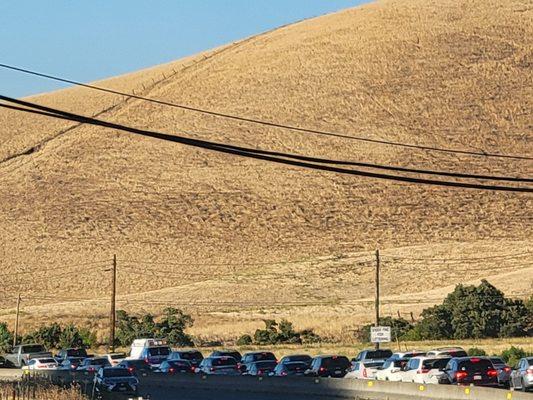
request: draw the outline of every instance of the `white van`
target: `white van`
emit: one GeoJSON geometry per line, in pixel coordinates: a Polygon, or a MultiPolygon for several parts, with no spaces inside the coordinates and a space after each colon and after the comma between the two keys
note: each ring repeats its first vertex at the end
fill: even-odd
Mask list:
{"type": "Polygon", "coordinates": [[[152,368],[157,368],[162,361],[166,360],[171,351],[170,347],[167,344],[166,340],[149,338],[150,339],[137,339],[133,341],[128,359],[143,360],[152,368]]]}

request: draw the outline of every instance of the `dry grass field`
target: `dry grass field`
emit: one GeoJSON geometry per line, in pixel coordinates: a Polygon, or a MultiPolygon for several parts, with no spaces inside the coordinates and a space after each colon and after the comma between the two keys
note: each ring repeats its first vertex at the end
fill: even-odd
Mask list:
{"type": "MultiPolygon", "coordinates": [[[[533,293],[532,195],[403,184],[311,171],[223,155],[125,133],[0,110],[0,319],[12,323],[16,296],[23,293],[22,329],[54,320],[87,323],[103,333],[107,320],[111,257],[117,253],[119,309],[157,312],[167,305],[179,306],[194,314],[197,322],[191,332],[200,337],[228,339],[260,327],[262,318],[290,318],[298,328],[313,327],[323,336],[345,339],[372,316],[374,249],[381,249],[383,313],[409,315],[439,301],[458,283],[474,283],[485,277],[510,296],[523,297],[533,293]]],[[[101,86],[210,110],[359,136],[439,147],[531,156],[533,86],[533,9],[531,0],[387,0],[286,26],[187,59],[99,82],[101,86]]],[[[34,102],[137,127],[267,149],[416,168],[531,177],[532,161],[428,152],[314,135],[229,120],[79,88],[71,88],[30,98],[34,102]]]]}

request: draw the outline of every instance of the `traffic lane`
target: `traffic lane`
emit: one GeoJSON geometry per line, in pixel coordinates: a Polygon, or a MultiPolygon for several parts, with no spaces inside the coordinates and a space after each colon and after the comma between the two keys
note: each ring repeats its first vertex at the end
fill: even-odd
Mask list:
{"type": "Polygon", "coordinates": [[[150,387],[145,386],[140,388],[139,393],[144,398],[149,398],[152,400],[239,400],[326,400],[332,400],[332,396],[292,395],[288,393],[282,395],[278,394],[245,391],[231,390],[215,390],[204,388],[179,388],[150,387]]]}

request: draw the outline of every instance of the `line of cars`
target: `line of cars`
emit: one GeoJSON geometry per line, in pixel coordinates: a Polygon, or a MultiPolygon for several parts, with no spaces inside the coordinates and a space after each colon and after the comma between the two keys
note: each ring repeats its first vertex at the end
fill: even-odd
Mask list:
{"type": "Polygon", "coordinates": [[[193,374],[216,375],[330,377],[352,379],[368,379],[427,384],[443,384],[476,385],[494,387],[510,387],[514,389],[527,390],[533,388],[533,357],[522,359],[514,370],[497,357],[469,357],[463,348],[440,348],[429,351],[411,351],[394,353],[389,349],[364,350],[351,360],[342,355],[323,355],[312,357],[306,354],[289,355],[278,360],[272,352],[264,351],[249,352],[242,355],[237,350],[215,350],[207,358],[198,350],[173,350],[162,339],[138,339],[133,342],[128,356],[122,353],[114,353],[101,356],[88,355],[84,349],[63,349],[54,357],[38,345],[23,345],[17,350],[18,356],[6,357],[14,366],[17,359],[25,370],[68,370],[94,375],[94,391],[102,391],[137,393],[139,382],[137,377],[151,373],[168,375],[179,374],[193,374]],[[23,353],[33,349],[35,353],[23,353]]]}

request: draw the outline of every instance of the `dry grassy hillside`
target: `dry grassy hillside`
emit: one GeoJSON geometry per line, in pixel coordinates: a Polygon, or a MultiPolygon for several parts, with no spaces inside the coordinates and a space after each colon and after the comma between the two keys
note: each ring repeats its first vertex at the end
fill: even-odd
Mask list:
{"type": "MultiPolygon", "coordinates": [[[[227,337],[255,327],[264,315],[289,316],[301,327],[318,327],[321,333],[340,334],[371,318],[373,249],[381,248],[384,256],[383,288],[385,313],[417,311],[439,300],[455,284],[487,277],[510,295],[523,296],[533,292],[532,196],[524,194],[456,189],[396,183],[312,171],[227,156],[96,127],[84,126],[2,110],[0,114],[0,291],[1,319],[11,320],[15,294],[22,290],[26,325],[53,318],[91,320],[96,327],[105,324],[105,318],[110,259],[115,252],[118,256],[120,305],[132,310],[156,310],[171,302],[198,314],[195,334],[227,337]]],[[[510,154],[532,154],[533,9],[529,0],[393,0],[379,2],[291,25],[187,59],[97,83],[102,86],[201,108],[313,128],[423,145],[510,154]]],[[[31,97],[31,101],[138,127],[249,146],[311,155],[429,169],[531,177],[531,161],[444,154],[318,136],[228,120],[78,88],[31,97]]]]}

